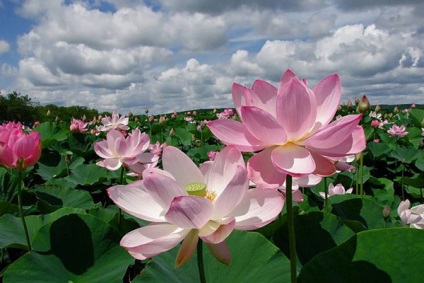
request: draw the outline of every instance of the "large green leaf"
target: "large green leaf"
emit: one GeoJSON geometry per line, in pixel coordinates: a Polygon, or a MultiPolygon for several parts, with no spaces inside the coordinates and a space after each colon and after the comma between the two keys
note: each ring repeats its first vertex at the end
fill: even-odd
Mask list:
{"type": "MultiPolygon", "coordinates": [[[[0,217],[0,248],[12,247],[16,248],[27,249],[27,244],[24,231],[22,222],[20,217],[14,216],[10,214],[6,214],[0,217]]],[[[31,243],[39,230],[42,226],[59,218],[65,215],[77,212],[82,212],[82,210],[75,208],[63,208],[49,214],[40,215],[36,215],[26,216],[25,218],[28,229],[29,236],[31,243]]]]}
{"type": "Polygon", "coordinates": [[[374,157],[381,157],[386,155],[391,152],[392,149],[385,144],[383,143],[369,142],[371,143],[368,143],[367,147],[371,152],[374,157]]]}
{"type": "Polygon", "coordinates": [[[109,225],[96,217],[84,214],[71,214],[60,218],[53,222],[42,227],[33,241],[33,248],[36,252],[23,256],[9,266],[4,275],[4,283],[67,282],[121,282],[127,268],[134,260],[125,250],[118,245],[120,238],[118,232],[109,225]]]}
{"type": "Polygon", "coordinates": [[[411,109],[409,113],[411,116],[412,120],[414,123],[416,127],[422,127],[422,125],[421,124],[424,118],[424,110],[422,109],[411,109]]]}
{"type": "MultiPolygon", "coordinates": [[[[333,248],[341,244],[346,241],[354,235],[354,232],[344,224],[342,220],[333,214],[318,212],[311,212],[305,215],[296,215],[294,221],[295,225],[296,247],[299,261],[303,265],[316,255],[333,248]]],[[[282,228],[277,230],[273,238],[274,238],[277,245],[287,254],[289,254],[288,237],[287,223],[281,227],[282,228]]]]}
{"type": "Polygon", "coordinates": [[[299,282],[304,283],[312,282],[317,283],[324,282],[328,283],[335,282],[351,283],[364,282],[422,282],[422,264],[424,260],[424,231],[407,228],[389,228],[387,229],[381,229],[365,231],[359,233],[348,241],[340,246],[317,256],[304,266],[299,276],[299,282]]]}
{"type": "MultiPolygon", "coordinates": [[[[204,247],[204,255],[206,282],[210,283],[251,282],[290,282],[290,269],[288,259],[270,242],[260,234],[255,232],[234,231],[226,240],[230,250],[232,258],[232,262],[230,266],[225,265],[219,262],[214,258],[206,247],[204,247]]],[[[196,254],[183,266],[177,269],[174,268],[175,259],[179,246],[169,252],[156,256],[153,259],[142,272],[142,275],[132,282],[152,282],[195,283],[199,282],[199,275],[197,267],[197,258],[196,254]]]]}
{"type": "Polygon", "coordinates": [[[331,212],[336,215],[343,219],[347,220],[351,220],[360,221],[366,228],[370,229],[381,228],[385,227],[385,221],[383,215],[384,205],[377,203],[375,199],[370,196],[363,196],[361,197],[356,195],[346,194],[344,195],[334,195],[329,198],[329,200],[332,204],[332,208],[331,212]]]}
{"type": "Polygon", "coordinates": [[[87,165],[83,164],[71,170],[71,174],[64,179],[68,179],[67,180],[76,184],[83,185],[92,185],[101,182],[107,178],[108,174],[108,170],[95,164],[89,164],[87,165]]]}
{"type": "Polygon", "coordinates": [[[5,200],[3,201],[11,202],[14,197],[17,193],[18,179],[15,175],[9,173],[7,169],[2,167],[0,167],[0,200],[5,200]]]}
{"type": "Polygon", "coordinates": [[[52,142],[57,141],[62,141],[66,140],[67,136],[66,132],[60,128],[60,127],[53,123],[49,122],[45,122],[36,126],[35,129],[40,135],[43,145],[44,148],[48,147],[52,142]]]}
{"type": "Polygon", "coordinates": [[[74,207],[84,209],[90,209],[95,205],[91,196],[87,191],[74,189],[60,186],[56,185],[37,185],[36,188],[36,195],[38,199],[47,202],[51,206],[56,208],[65,207],[74,207]]]}

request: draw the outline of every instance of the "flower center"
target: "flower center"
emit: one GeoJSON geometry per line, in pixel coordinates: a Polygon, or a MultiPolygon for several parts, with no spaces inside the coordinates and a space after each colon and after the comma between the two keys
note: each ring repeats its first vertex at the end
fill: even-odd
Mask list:
{"type": "Polygon", "coordinates": [[[185,189],[189,195],[193,195],[198,196],[205,197],[207,193],[206,186],[206,184],[200,182],[196,182],[194,183],[190,183],[185,186],[185,189]]]}

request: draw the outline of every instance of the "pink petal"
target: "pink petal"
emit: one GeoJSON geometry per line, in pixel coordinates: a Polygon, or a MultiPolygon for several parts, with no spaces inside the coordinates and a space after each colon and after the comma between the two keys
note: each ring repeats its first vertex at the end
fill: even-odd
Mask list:
{"type": "Polygon", "coordinates": [[[279,88],[281,89],[282,88],[293,78],[297,78],[295,74],[289,69],[287,69],[282,76],[280,80],[280,84],[279,88]]]}
{"type": "Polygon", "coordinates": [[[264,226],[270,223],[278,216],[282,209],[284,204],[284,198],[278,191],[271,189],[250,189],[245,195],[243,200],[233,212],[233,216],[235,217],[236,221],[235,229],[242,230],[254,230],[264,226]]]}
{"type": "Polygon", "coordinates": [[[258,153],[257,153],[250,158],[248,164],[248,171],[249,179],[253,182],[260,188],[272,188],[276,189],[280,187],[284,183],[286,178],[286,174],[276,170],[276,168],[271,161],[271,155],[273,148],[268,148],[258,153]]]}
{"type": "Polygon", "coordinates": [[[179,185],[183,188],[189,183],[200,182],[204,183],[204,177],[200,170],[194,162],[185,154],[180,150],[172,146],[168,146],[163,149],[162,157],[162,161],[164,170],[172,174],[179,185]]]}
{"type": "Polygon", "coordinates": [[[312,151],[310,151],[314,160],[316,168],[313,174],[315,174],[321,176],[330,176],[336,172],[336,170],[335,166],[333,162],[327,158],[319,154],[312,151]]]}
{"type": "Polygon", "coordinates": [[[114,171],[119,169],[122,165],[122,163],[119,158],[108,158],[110,159],[106,159],[102,162],[104,167],[108,169],[109,170],[114,171]]]}
{"type": "Polygon", "coordinates": [[[245,168],[245,164],[242,156],[239,150],[232,146],[226,146],[222,151],[217,154],[216,158],[212,164],[210,169],[205,178],[205,182],[207,186],[207,189],[213,191],[219,196],[233,179],[235,175],[239,171],[238,166],[245,168]]]}
{"type": "Polygon", "coordinates": [[[238,115],[240,116],[238,117],[242,117],[241,115],[240,108],[245,105],[246,105],[246,100],[248,100],[248,93],[250,92],[248,88],[242,85],[235,83],[234,83],[232,87],[232,96],[234,105],[238,115]]]}
{"type": "Polygon", "coordinates": [[[302,147],[292,144],[286,144],[285,146],[281,146],[277,147],[272,151],[271,156],[272,163],[282,172],[292,175],[294,177],[299,177],[313,173],[316,169],[316,166],[314,160],[310,151],[302,147]]]}
{"type": "Polygon", "coordinates": [[[235,121],[230,119],[224,119],[220,120],[209,121],[207,125],[213,134],[222,142],[227,145],[233,145],[237,147],[240,151],[253,151],[260,150],[264,148],[263,142],[255,138],[249,131],[244,124],[235,121]]]}
{"type": "Polygon", "coordinates": [[[230,265],[231,261],[231,255],[228,247],[225,241],[222,242],[217,244],[212,244],[208,243],[207,245],[209,248],[213,256],[219,261],[227,265],[230,265]]]}
{"type": "Polygon", "coordinates": [[[98,142],[96,142],[94,144],[94,149],[97,155],[103,158],[109,158],[113,157],[113,155],[109,148],[107,146],[108,144],[106,140],[98,142]]]}
{"type": "Polygon", "coordinates": [[[322,177],[316,175],[310,174],[311,175],[304,176],[297,178],[293,178],[293,183],[295,183],[300,187],[309,187],[314,186],[321,182],[322,178],[322,177]]]}
{"type": "Polygon", "coordinates": [[[264,145],[269,146],[277,144],[283,144],[286,142],[287,138],[286,132],[273,116],[261,109],[256,107],[249,107],[245,106],[240,109],[243,115],[243,121],[250,133],[254,136],[259,140],[261,140],[264,145]]]}
{"type": "Polygon", "coordinates": [[[196,249],[199,238],[198,235],[198,230],[194,229],[192,229],[187,235],[183,241],[181,246],[178,252],[175,263],[175,268],[178,268],[185,264],[190,258],[194,252],[195,248],[196,249]]]}
{"type": "MultiPolygon", "coordinates": [[[[259,108],[269,113],[274,117],[276,117],[276,110],[277,88],[271,84],[265,81],[261,80],[255,80],[255,81],[250,92],[250,95],[252,103],[251,105],[259,108]]],[[[244,116],[243,119],[244,122],[244,116]]]]}
{"type": "Polygon", "coordinates": [[[316,99],[317,105],[317,113],[316,124],[314,128],[317,130],[326,125],[332,120],[339,106],[341,97],[341,82],[339,77],[336,73],[323,79],[317,84],[313,90],[316,99]]]}
{"type": "Polygon", "coordinates": [[[286,84],[284,88],[280,89],[277,100],[277,119],[287,133],[287,139],[290,141],[295,141],[301,138],[310,131],[315,122],[316,116],[316,103],[315,98],[309,89],[302,83],[296,79],[292,79],[289,83],[286,84]]]}
{"type": "Polygon", "coordinates": [[[174,198],[180,196],[187,196],[187,192],[172,178],[165,174],[162,170],[153,168],[154,169],[145,170],[143,173],[143,181],[144,187],[146,192],[148,192],[153,201],[157,203],[166,210],[168,210],[174,198]]]}
{"type": "Polygon", "coordinates": [[[240,202],[244,196],[248,189],[247,169],[238,165],[237,170],[234,175],[233,178],[224,189],[222,192],[217,193],[218,195],[214,205],[214,211],[213,215],[214,219],[218,219],[227,216],[240,202]]]}
{"type": "Polygon", "coordinates": [[[138,218],[154,222],[161,222],[165,221],[164,210],[157,202],[153,200],[149,193],[147,193],[144,189],[142,181],[136,181],[127,186],[120,185],[112,187],[107,190],[109,196],[115,204],[123,210],[132,215],[138,218]]]}
{"type": "Polygon", "coordinates": [[[211,221],[208,222],[199,232],[199,237],[203,240],[208,243],[216,244],[222,242],[230,235],[234,228],[235,224],[235,220],[233,219],[232,221],[227,224],[221,224],[211,221]],[[213,225],[208,225],[210,223],[213,225]]]}
{"type": "Polygon", "coordinates": [[[140,260],[146,259],[171,249],[180,243],[186,236],[190,230],[180,228],[168,223],[154,223],[132,231],[126,234],[121,240],[120,244],[123,248],[127,249],[132,256],[140,260]]]}
{"type": "Polygon", "coordinates": [[[106,136],[107,146],[114,154],[116,153],[115,146],[116,148],[116,143],[118,139],[124,140],[125,139],[122,133],[121,132],[114,129],[113,129],[109,131],[106,136]]]}
{"type": "Polygon", "coordinates": [[[345,140],[347,136],[351,134],[358,124],[361,118],[361,115],[347,115],[333,122],[318,132],[308,138],[303,144],[315,148],[322,148],[322,149],[335,147],[341,143],[345,140]]]}
{"type": "Polygon", "coordinates": [[[202,197],[194,196],[180,196],[174,198],[167,213],[166,213],[165,217],[167,221],[179,227],[186,228],[195,228],[199,229],[209,221],[213,213],[213,204],[207,199],[202,197]]]}

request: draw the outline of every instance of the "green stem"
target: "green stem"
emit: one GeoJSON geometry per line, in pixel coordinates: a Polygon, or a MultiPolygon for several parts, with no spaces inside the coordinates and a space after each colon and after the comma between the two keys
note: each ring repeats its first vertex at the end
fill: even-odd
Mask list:
{"type": "Polygon", "coordinates": [[[323,208],[325,208],[325,212],[328,212],[329,201],[328,200],[328,188],[327,179],[328,178],[324,177],[324,186],[325,200],[325,204],[324,202],[325,207],[323,208]]]}
{"type": "Polygon", "coordinates": [[[197,245],[197,262],[199,274],[200,280],[201,283],[206,283],[206,279],[205,275],[203,257],[203,241],[199,238],[197,245]]]}
{"type": "Polygon", "coordinates": [[[291,271],[291,283],[297,283],[297,275],[296,264],[297,260],[296,251],[295,234],[294,219],[292,203],[292,176],[288,174],[286,176],[286,202],[287,216],[287,220],[289,236],[290,263],[291,271]]]}
{"type": "Polygon", "coordinates": [[[363,186],[364,180],[363,182],[364,177],[363,168],[364,167],[363,164],[363,153],[361,153],[360,156],[360,182],[361,180],[360,185],[360,194],[362,197],[363,193],[363,186]]]}
{"type": "Polygon", "coordinates": [[[31,254],[31,251],[32,249],[30,240],[28,230],[25,219],[23,211],[22,204],[21,193],[22,189],[23,175],[22,171],[18,171],[18,205],[19,211],[21,218],[25,234],[27,243],[28,250],[31,254]]]}

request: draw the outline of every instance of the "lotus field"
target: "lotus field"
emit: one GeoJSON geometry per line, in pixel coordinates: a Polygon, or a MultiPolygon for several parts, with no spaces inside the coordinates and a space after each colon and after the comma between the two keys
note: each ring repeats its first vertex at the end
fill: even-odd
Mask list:
{"type": "Polygon", "coordinates": [[[38,122],[31,128],[23,126],[23,121],[4,122],[0,128],[0,283],[63,282],[343,282],[422,282],[422,267],[424,260],[424,144],[424,110],[414,105],[404,109],[371,105],[366,96],[353,102],[341,103],[341,79],[336,74],[325,77],[313,87],[287,69],[278,86],[257,79],[250,87],[234,83],[232,90],[233,108],[200,110],[159,115],[138,115],[118,113],[103,117],[74,117],[72,121],[38,122]]]}

